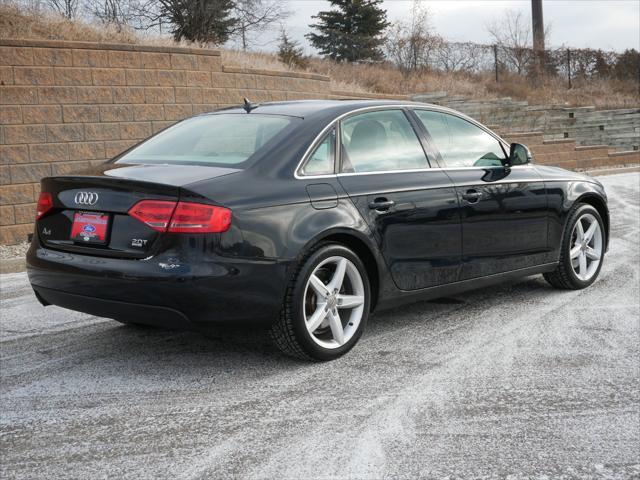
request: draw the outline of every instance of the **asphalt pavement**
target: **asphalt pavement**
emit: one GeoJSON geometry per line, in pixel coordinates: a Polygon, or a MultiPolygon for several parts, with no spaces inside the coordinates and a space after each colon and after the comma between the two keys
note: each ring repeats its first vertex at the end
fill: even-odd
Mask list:
{"type": "Polygon", "coordinates": [[[310,364],[283,357],[256,333],[223,332],[209,335],[126,326],[107,320],[38,304],[23,273],[0,276],[0,479],[73,478],[266,478],[270,479],[389,478],[640,478],[640,175],[635,173],[601,177],[609,195],[612,218],[612,242],[598,282],[584,291],[554,291],[540,276],[435,301],[419,303],[374,315],[363,338],[351,353],[331,363],[310,364]]]}

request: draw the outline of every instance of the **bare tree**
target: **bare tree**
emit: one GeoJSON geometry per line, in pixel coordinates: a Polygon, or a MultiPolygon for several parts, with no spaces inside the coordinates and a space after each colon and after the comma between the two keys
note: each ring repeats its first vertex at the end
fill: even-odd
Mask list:
{"type": "Polygon", "coordinates": [[[172,35],[176,41],[185,40],[193,42],[209,43],[219,45],[225,43],[234,32],[237,20],[232,14],[235,3],[231,0],[144,0],[137,10],[135,17],[140,29],[147,29],[158,28],[162,29],[163,25],[170,25],[172,35]]]}
{"type": "Polygon", "coordinates": [[[87,13],[106,25],[113,25],[119,33],[127,26],[132,26],[132,23],[141,7],[139,0],[87,0],[85,7],[87,13]]]}
{"type": "Polygon", "coordinates": [[[47,9],[51,9],[48,0],[0,0],[0,5],[4,6],[15,7],[28,12],[34,15],[40,14],[43,10],[47,9]]]}
{"type": "Polygon", "coordinates": [[[477,70],[483,58],[483,54],[484,46],[472,43],[443,42],[438,44],[434,51],[434,55],[435,63],[438,68],[447,72],[465,71],[470,72],[477,70]]]}
{"type": "Polygon", "coordinates": [[[61,15],[69,19],[75,18],[77,13],[78,7],[78,0],[46,0],[47,6],[61,15]]]}
{"type": "Polygon", "coordinates": [[[442,43],[442,39],[434,32],[430,21],[431,13],[423,4],[421,0],[414,0],[412,6],[411,19],[395,22],[390,28],[385,46],[387,57],[406,73],[427,67],[430,61],[430,57],[434,49],[442,43]]]}
{"type": "Polygon", "coordinates": [[[235,5],[233,9],[233,15],[236,20],[232,35],[239,39],[242,49],[245,51],[250,47],[252,34],[263,32],[275,24],[279,24],[291,14],[285,7],[281,0],[235,0],[235,5]]]}
{"type": "Polygon", "coordinates": [[[525,72],[534,57],[531,45],[532,38],[530,18],[526,17],[522,12],[513,10],[506,10],[502,19],[497,20],[486,26],[487,31],[494,41],[501,49],[503,62],[517,73],[521,74],[525,72]]]}

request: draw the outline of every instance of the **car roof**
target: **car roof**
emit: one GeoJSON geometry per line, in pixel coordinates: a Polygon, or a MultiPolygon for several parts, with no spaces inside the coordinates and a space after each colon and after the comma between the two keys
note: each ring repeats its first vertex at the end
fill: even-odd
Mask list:
{"type": "MultiPolygon", "coordinates": [[[[363,108],[370,107],[398,106],[396,105],[423,107],[427,106],[445,110],[441,107],[425,103],[400,100],[299,100],[297,101],[289,101],[260,103],[252,112],[265,114],[293,116],[303,118],[310,118],[316,116],[326,116],[339,115],[363,108]]],[[[242,106],[238,106],[212,112],[209,114],[224,113],[246,113],[242,106]]]]}

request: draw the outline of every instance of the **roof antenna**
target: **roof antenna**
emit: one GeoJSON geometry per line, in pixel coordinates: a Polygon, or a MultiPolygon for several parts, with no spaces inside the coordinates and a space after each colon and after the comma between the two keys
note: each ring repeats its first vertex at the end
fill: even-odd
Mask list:
{"type": "Polygon", "coordinates": [[[259,104],[255,104],[251,102],[248,98],[244,97],[246,98],[243,99],[244,101],[243,109],[248,113],[252,113],[250,112],[260,106],[259,104]]]}

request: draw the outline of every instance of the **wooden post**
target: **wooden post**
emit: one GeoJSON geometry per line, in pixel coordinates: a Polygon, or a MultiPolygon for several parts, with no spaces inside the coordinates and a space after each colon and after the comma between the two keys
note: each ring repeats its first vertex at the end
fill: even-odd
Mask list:
{"type": "Polygon", "coordinates": [[[536,80],[541,80],[544,73],[545,43],[544,32],[543,9],[542,0],[531,0],[532,14],[533,47],[534,48],[535,70],[536,80]]]}

